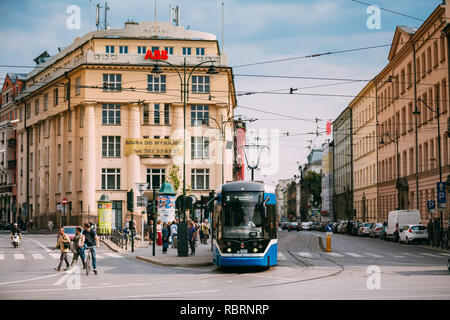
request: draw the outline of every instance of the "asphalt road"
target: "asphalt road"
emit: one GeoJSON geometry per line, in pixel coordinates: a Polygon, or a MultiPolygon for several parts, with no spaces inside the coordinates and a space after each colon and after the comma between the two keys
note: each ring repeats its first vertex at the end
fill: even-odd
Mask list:
{"type": "Polygon", "coordinates": [[[446,264],[449,254],[429,251],[413,245],[408,246],[374,239],[334,235],[331,253],[322,252],[318,244],[318,236],[324,237],[324,233],[307,231],[295,232],[279,231],[279,264],[269,270],[246,269],[221,271],[214,267],[190,268],[172,268],[153,265],[112,252],[102,245],[98,252],[98,276],[91,273],[88,277],[79,267],[72,272],[57,272],[52,269],[59,263],[59,252],[50,250],[56,240],[55,235],[24,235],[22,245],[14,249],[9,242],[9,236],[4,232],[0,232],[0,299],[187,299],[226,299],[425,299],[450,299],[450,276],[446,264]]]}

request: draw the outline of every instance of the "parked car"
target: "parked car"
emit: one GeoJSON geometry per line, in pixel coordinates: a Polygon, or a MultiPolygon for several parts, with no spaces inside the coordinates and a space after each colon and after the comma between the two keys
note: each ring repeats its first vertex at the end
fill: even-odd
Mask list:
{"type": "Polygon", "coordinates": [[[304,230],[311,230],[311,223],[309,222],[302,222],[301,225],[301,229],[304,230]]]}
{"type": "Polygon", "coordinates": [[[74,236],[76,232],[76,227],[78,226],[65,226],[63,227],[64,229],[64,233],[68,235],[71,240],[75,239],[74,238],[74,236]]]}
{"type": "Polygon", "coordinates": [[[318,229],[320,226],[318,222],[314,221],[312,222],[311,223],[311,230],[319,231],[318,230],[320,229],[318,229]]]}
{"type": "Polygon", "coordinates": [[[288,227],[288,232],[293,231],[297,231],[297,232],[301,230],[301,225],[298,224],[300,223],[295,222],[291,222],[288,227]]]}
{"type": "Polygon", "coordinates": [[[320,224],[320,231],[325,232],[326,230],[327,225],[331,224],[333,222],[329,221],[322,221],[320,224]]]}
{"type": "Polygon", "coordinates": [[[351,234],[352,236],[356,236],[358,235],[358,231],[359,229],[363,224],[360,222],[349,222],[352,224],[351,229],[351,234]]]}
{"type": "Polygon", "coordinates": [[[346,231],[347,222],[344,221],[340,223],[337,228],[338,233],[345,233],[346,231]]]}
{"type": "Polygon", "coordinates": [[[335,222],[332,224],[333,232],[334,233],[338,233],[338,228],[340,224],[340,222],[335,222]]]}
{"type": "Polygon", "coordinates": [[[370,229],[369,233],[369,237],[374,238],[380,237],[380,233],[381,234],[383,228],[383,224],[381,223],[374,223],[370,229]]]}
{"type": "Polygon", "coordinates": [[[286,222],[286,221],[281,224],[281,229],[284,230],[288,230],[288,225],[289,227],[290,222],[286,222]]]}
{"type": "Polygon", "coordinates": [[[400,232],[399,239],[399,243],[403,243],[408,244],[415,242],[423,242],[427,243],[428,241],[428,237],[427,228],[425,225],[417,224],[408,224],[403,227],[400,232]]]}
{"type": "Polygon", "coordinates": [[[386,240],[393,239],[398,242],[399,236],[400,231],[407,225],[413,225],[420,224],[421,220],[420,212],[417,210],[397,210],[389,212],[388,216],[388,220],[387,229],[384,237],[386,240]],[[398,233],[397,230],[397,224],[398,226],[398,233]]]}
{"type": "Polygon", "coordinates": [[[0,222],[0,230],[11,230],[11,227],[9,223],[5,221],[1,221],[3,222],[0,222]]]}
{"type": "Polygon", "coordinates": [[[372,225],[374,225],[374,223],[362,223],[360,227],[359,226],[357,235],[360,236],[369,236],[369,235],[372,225]]]}

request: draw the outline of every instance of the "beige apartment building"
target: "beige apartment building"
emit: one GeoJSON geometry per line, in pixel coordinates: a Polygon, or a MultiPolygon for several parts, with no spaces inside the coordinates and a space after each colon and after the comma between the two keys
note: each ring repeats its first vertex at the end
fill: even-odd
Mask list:
{"type": "MultiPolygon", "coordinates": [[[[379,221],[386,221],[388,212],[397,208],[407,208],[420,209],[423,224],[430,218],[426,205],[428,200],[436,200],[436,185],[439,180],[439,156],[438,129],[436,108],[438,100],[440,109],[440,129],[442,160],[442,180],[445,181],[450,171],[449,146],[450,141],[447,137],[448,99],[448,73],[447,40],[441,33],[447,23],[450,9],[446,4],[440,4],[418,29],[400,26],[396,29],[386,67],[379,73],[374,82],[377,91],[378,149],[378,173],[379,221]],[[419,112],[417,132],[417,149],[416,146],[416,129],[414,112],[417,107],[419,112]],[[399,202],[398,186],[401,192],[399,202]],[[424,102],[433,110],[428,109],[424,102]],[[397,160],[397,145],[399,155],[397,160]]],[[[365,131],[370,132],[374,129],[370,125],[365,131]]],[[[443,217],[448,219],[448,214],[443,217]]],[[[373,88],[369,90],[373,93],[373,88]]]]}
{"type": "Polygon", "coordinates": [[[354,192],[353,199],[356,212],[356,219],[359,221],[369,221],[374,222],[378,220],[377,201],[378,197],[377,188],[377,163],[376,159],[377,155],[376,122],[376,101],[375,97],[376,91],[373,82],[369,82],[358,95],[348,106],[352,109],[353,149],[353,158],[354,192]]]}
{"type": "MultiPolygon", "coordinates": [[[[130,218],[126,203],[126,192],[133,188],[137,196],[136,183],[148,183],[158,189],[168,176],[173,165],[178,165],[181,184],[178,194],[182,193],[183,165],[183,152],[172,156],[157,154],[126,154],[124,146],[128,139],[184,139],[183,125],[186,120],[186,189],[199,199],[222,183],[232,180],[233,161],[232,132],[232,121],[236,104],[232,71],[214,35],[185,29],[165,22],[126,22],[125,28],[93,31],[76,40],[53,57],[44,54],[37,58],[38,66],[28,74],[24,91],[18,104],[20,121],[17,125],[18,149],[18,205],[29,209],[29,217],[33,217],[39,228],[45,227],[49,219],[58,222],[62,211],[60,205],[63,199],[68,199],[67,212],[62,213],[63,223],[78,225],[87,221],[97,222],[97,202],[104,193],[113,203],[113,226],[120,226],[130,218]],[[185,111],[183,103],[182,85],[185,75],[189,82],[185,111]],[[167,60],[144,59],[152,51],[152,57],[164,56],[162,49],[167,53],[167,60]],[[213,65],[219,73],[208,72],[213,65]],[[156,64],[163,73],[154,73],[156,64]]],[[[135,199],[134,215],[140,231],[141,212],[145,208],[137,208],[135,199]]],[[[152,199],[151,189],[144,193],[152,199]]]]}

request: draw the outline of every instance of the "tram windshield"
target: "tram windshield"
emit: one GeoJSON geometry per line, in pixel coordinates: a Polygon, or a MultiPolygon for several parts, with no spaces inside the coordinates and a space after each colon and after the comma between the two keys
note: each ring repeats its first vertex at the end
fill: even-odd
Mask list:
{"type": "Polygon", "coordinates": [[[241,239],[250,238],[263,238],[263,192],[229,192],[224,194],[223,209],[224,218],[223,221],[223,238],[237,238],[241,239]]]}

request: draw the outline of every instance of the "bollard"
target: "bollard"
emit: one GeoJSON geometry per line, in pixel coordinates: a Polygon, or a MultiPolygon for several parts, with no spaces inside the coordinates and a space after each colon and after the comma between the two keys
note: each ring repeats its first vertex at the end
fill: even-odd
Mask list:
{"type": "Polygon", "coordinates": [[[331,252],[331,236],[329,235],[327,235],[327,243],[326,252],[331,252]]]}

